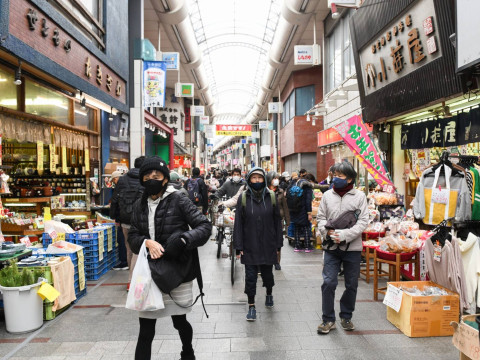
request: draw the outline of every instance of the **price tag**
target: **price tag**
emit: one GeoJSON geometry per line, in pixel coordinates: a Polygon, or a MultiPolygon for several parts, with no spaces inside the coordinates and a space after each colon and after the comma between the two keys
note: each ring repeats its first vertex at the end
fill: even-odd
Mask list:
{"type": "Polygon", "coordinates": [[[88,229],[93,229],[94,226],[92,222],[90,221],[87,222],[88,229]]]}
{"type": "Polygon", "coordinates": [[[449,195],[450,191],[448,189],[434,188],[432,192],[432,202],[435,203],[442,204],[446,204],[448,203],[449,195]]]}
{"type": "Polygon", "coordinates": [[[401,307],[403,295],[403,291],[400,289],[394,286],[389,284],[387,288],[387,290],[383,303],[393,309],[398,313],[401,307]]]}
{"type": "Polygon", "coordinates": [[[382,228],[382,224],[381,222],[377,222],[376,224],[375,222],[374,228],[375,232],[380,232],[382,228]]]}
{"type": "Polygon", "coordinates": [[[434,244],[434,260],[439,262],[441,261],[442,253],[442,247],[440,245],[436,244],[435,246],[434,244]]]}
{"type": "Polygon", "coordinates": [[[58,237],[58,235],[54,229],[50,229],[52,230],[48,231],[49,236],[52,238],[52,242],[56,240],[58,237]]]}
{"type": "Polygon", "coordinates": [[[62,171],[65,175],[66,174],[68,173],[67,160],[67,151],[66,147],[63,146],[61,149],[62,153],[62,171]]]}
{"type": "Polygon", "coordinates": [[[56,149],[54,144],[49,144],[49,156],[50,154],[49,161],[50,159],[49,164],[50,170],[53,174],[56,170],[56,160],[55,149],[56,149]]]}
{"type": "Polygon", "coordinates": [[[31,246],[31,242],[28,236],[24,236],[24,237],[20,239],[20,242],[26,245],[26,247],[30,247],[31,246]]]}
{"type": "Polygon", "coordinates": [[[42,170],[44,169],[43,164],[44,166],[43,161],[44,154],[43,142],[41,141],[37,141],[37,170],[42,170]]]}

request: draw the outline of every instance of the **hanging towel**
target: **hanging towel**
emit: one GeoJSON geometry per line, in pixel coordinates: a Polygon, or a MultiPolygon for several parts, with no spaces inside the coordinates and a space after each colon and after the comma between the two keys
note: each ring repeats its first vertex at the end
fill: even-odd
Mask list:
{"type": "Polygon", "coordinates": [[[74,266],[72,262],[70,257],[62,257],[60,262],[58,264],[50,265],[52,273],[53,281],[54,286],[56,290],[60,292],[60,296],[56,299],[54,305],[52,306],[52,310],[55,311],[69,305],[72,301],[76,300],[74,284],[74,266]]]}

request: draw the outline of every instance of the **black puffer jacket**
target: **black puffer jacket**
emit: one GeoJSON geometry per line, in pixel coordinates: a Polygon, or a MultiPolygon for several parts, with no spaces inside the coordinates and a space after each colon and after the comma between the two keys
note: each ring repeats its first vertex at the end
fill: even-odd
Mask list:
{"type": "Polygon", "coordinates": [[[296,212],[289,208],[290,217],[290,221],[297,225],[302,226],[306,226],[309,224],[308,215],[309,212],[312,212],[313,188],[313,184],[306,180],[302,179],[297,182],[297,186],[301,187],[303,189],[302,200],[302,206],[300,211],[296,212]]]}
{"type": "MultiPolygon", "coordinates": [[[[186,242],[185,251],[190,251],[204,245],[208,240],[211,234],[212,226],[208,220],[197,208],[186,195],[179,191],[175,191],[170,185],[167,191],[171,192],[168,196],[160,202],[156,209],[155,218],[155,240],[164,246],[169,237],[174,234],[179,234],[186,242]],[[165,211],[167,211],[162,233],[160,232],[161,222],[165,211]],[[169,202],[168,209],[166,209],[167,197],[171,197],[169,202]]],[[[131,227],[129,231],[128,242],[133,253],[138,254],[145,239],[150,239],[148,219],[148,206],[146,193],[135,204],[134,210],[131,221],[131,227]]],[[[197,270],[192,266],[187,277],[185,278],[185,282],[195,279],[198,275],[197,270]]]]}
{"type": "Polygon", "coordinates": [[[131,217],[134,202],[142,196],[144,188],[140,183],[139,174],[139,168],[133,168],[126,174],[120,177],[113,193],[110,211],[110,217],[120,223],[125,224],[130,224],[131,217]]]}

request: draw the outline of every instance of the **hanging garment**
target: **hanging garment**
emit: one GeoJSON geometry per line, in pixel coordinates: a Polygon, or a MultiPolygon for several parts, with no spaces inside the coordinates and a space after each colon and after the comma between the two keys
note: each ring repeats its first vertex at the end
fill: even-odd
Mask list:
{"type": "Polygon", "coordinates": [[[480,295],[476,295],[476,291],[480,291],[480,245],[479,238],[473,234],[469,234],[466,241],[459,240],[459,246],[461,253],[463,266],[465,275],[467,295],[467,303],[468,307],[467,312],[471,314],[475,314],[475,305],[480,306],[480,295]]]}
{"type": "Polygon", "coordinates": [[[417,219],[423,219],[424,224],[436,225],[440,223],[445,219],[456,217],[457,220],[466,220],[471,218],[471,214],[472,208],[468,193],[468,187],[464,176],[452,176],[452,170],[449,166],[441,165],[435,171],[431,168],[427,169],[423,174],[418,185],[413,207],[414,214],[417,219]],[[427,175],[435,173],[433,178],[427,175]],[[442,167],[445,174],[441,175],[442,167]]]}
{"type": "Polygon", "coordinates": [[[468,195],[471,200],[472,206],[474,202],[474,190],[473,192],[474,186],[474,176],[472,171],[466,168],[465,177],[468,189],[468,195]]]}
{"type": "Polygon", "coordinates": [[[478,170],[474,167],[469,168],[473,172],[474,177],[473,177],[475,185],[474,185],[472,194],[473,198],[472,209],[472,220],[480,220],[480,174],[478,170]]]}
{"type": "Polygon", "coordinates": [[[459,239],[455,237],[452,237],[451,245],[453,252],[453,260],[450,265],[450,275],[452,279],[452,282],[456,289],[456,291],[460,296],[461,309],[466,310],[469,308],[468,301],[468,297],[467,286],[463,264],[461,252],[459,244],[459,239]]]}

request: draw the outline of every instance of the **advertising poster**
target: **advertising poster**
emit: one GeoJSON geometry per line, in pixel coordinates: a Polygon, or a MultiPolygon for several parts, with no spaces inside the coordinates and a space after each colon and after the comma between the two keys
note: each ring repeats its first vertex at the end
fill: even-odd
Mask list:
{"type": "Polygon", "coordinates": [[[166,74],[166,64],[161,61],[144,61],[143,78],[144,104],[144,107],[164,107],[165,103],[166,74]]]}

